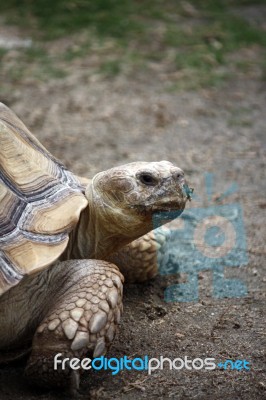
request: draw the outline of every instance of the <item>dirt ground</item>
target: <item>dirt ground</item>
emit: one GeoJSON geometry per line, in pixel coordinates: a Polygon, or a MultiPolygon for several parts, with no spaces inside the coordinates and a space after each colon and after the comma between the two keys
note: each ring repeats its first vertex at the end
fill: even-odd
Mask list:
{"type": "MultiPolygon", "coordinates": [[[[167,85],[172,77],[166,73],[163,63],[151,73],[143,72],[130,77],[120,74],[112,79],[105,79],[97,75],[88,78],[86,71],[90,66],[89,57],[75,62],[71,72],[64,80],[52,80],[47,83],[25,80],[20,83],[2,82],[6,86],[5,97],[0,99],[13,109],[47,148],[77,174],[91,177],[98,171],[121,164],[139,160],[147,161],[168,160],[180,166],[185,172],[190,185],[194,187],[198,197],[189,207],[207,207],[211,205],[239,203],[243,208],[247,245],[248,263],[237,268],[225,268],[226,277],[241,279],[247,285],[248,293],[245,297],[218,299],[212,296],[212,271],[200,271],[199,276],[199,300],[192,302],[164,302],[164,291],[169,286],[186,279],[185,275],[160,276],[145,284],[125,285],[124,312],[119,333],[109,354],[113,357],[156,357],[183,358],[212,357],[218,360],[235,359],[245,359],[250,362],[250,371],[234,371],[218,369],[213,371],[193,370],[157,370],[150,375],[142,371],[123,371],[113,377],[109,371],[85,373],[81,386],[80,399],[195,399],[266,399],[265,342],[265,299],[266,295],[265,254],[265,167],[266,85],[256,68],[229,81],[222,88],[202,89],[193,92],[167,91],[167,85]],[[204,179],[205,172],[214,173],[214,193],[210,204],[207,200],[204,179]],[[233,183],[238,183],[238,191],[220,202],[216,199],[233,183]]],[[[47,400],[68,399],[68,394],[53,391],[41,392],[28,386],[23,379],[23,364],[0,369],[0,400],[39,399],[47,400]]],[[[254,58],[259,57],[255,47],[235,56],[254,58]]]]}

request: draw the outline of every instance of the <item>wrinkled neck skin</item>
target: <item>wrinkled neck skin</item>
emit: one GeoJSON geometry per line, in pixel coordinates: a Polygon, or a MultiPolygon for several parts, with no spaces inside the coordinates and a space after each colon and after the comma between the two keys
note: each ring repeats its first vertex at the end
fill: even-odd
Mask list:
{"type": "Polygon", "coordinates": [[[103,201],[102,197],[97,194],[91,185],[86,191],[86,195],[89,201],[89,205],[82,212],[79,223],[71,236],[69,250],[67,258],[84,259],[92,258],[93,259],[105,259],[120,248],[148,232],[152,229],[152,222],[150,216],[144,215],[137,216],[130,212],[126,213],[121,209],[114,208],[103,201]]]}

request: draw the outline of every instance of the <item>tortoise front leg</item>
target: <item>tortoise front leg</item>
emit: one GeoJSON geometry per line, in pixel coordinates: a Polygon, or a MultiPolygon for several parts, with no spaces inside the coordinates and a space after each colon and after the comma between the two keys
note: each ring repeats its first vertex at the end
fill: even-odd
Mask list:
{"type": "Polygon", "coordinates": [[[109,260],[117,265],[124,276],[126,283],[134,283],[146,281],[156,276],[158,272],[160,262],[164,256],[164,255],[167,250],[167,240],[171,233],[170,224],[159,231],[152,231],[129,244],[110,256],[109,260]]]}
{"type": "Polygon", "coordinates": [[[116,266],[108,262],[96,260],[72,260],[60,263],[51,269],[51,276],[49,276],[49,285],[53,285],[56,300],[49,312],[37,329],[33,339],[32,350],[26,369],[26,374],[30,382],[43,386],[61,386],[72,385],[72,389],[78,389],[79,383],[79,370],[70,369],[68,364],[64,365],[60,364],[55,371],[54,366],[54,358],[56,354],[61,353],[60,358],[70,358],[98,357],[105,354],[113,341],[122,310],[122,288],[123,277],[116,266]]]}

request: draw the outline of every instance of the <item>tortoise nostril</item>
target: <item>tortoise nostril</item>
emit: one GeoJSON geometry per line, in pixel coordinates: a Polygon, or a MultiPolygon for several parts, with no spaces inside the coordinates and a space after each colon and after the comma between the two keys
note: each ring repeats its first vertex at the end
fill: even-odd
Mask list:
{"type": "Polygon", "coordinates": [[[177,171],[174,175],[174,178],[178,180],[180,180],[184,179],[184,172],[181,170],[177,171]]]}

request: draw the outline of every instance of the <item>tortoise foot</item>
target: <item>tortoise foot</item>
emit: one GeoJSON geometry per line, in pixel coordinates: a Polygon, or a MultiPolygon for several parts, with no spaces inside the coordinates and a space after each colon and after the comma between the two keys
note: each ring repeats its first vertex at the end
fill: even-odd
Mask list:
{"type": "Polygon", "coordinates": [[[79,384],[79,374],[83,372],[81,362],[84,357],[93,358],[105,355],[115,336],[122,310],[122,303],[123,277],[115,265],[104,261],[89,260],[87,261],[69,261],[61,264],[71,263],[72,274],[70,278],[72,283],[69,287],[62,278],[62,283],[67,289],[37,329],[33,341],[32,352],[25,371],[29,381],[40,386],[70,386],[72,392],[78,390],[79,384]],[[80,360],[79,369],[75,369],[73,358],[80,360]]]}

